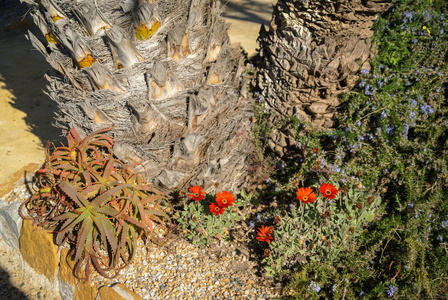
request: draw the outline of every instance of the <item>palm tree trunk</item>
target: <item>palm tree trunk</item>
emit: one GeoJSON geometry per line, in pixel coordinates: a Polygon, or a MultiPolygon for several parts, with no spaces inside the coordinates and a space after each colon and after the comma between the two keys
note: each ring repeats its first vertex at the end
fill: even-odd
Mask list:
{"type": "Polygon", "coordinates": [[[91,0],[69,2],[62,0],[21,0],[31,4],[34,8],[32,15],[43,35],[39,38],[30,33],[31,42],[47,59],[54,69],[47,76],[49,82],[48,95],[60,106],[55,125],[66,131],[73,127],[82,135],[97,129],[115,125],[110,134],[115,139],[114,154],[128,164],[141,163],[148,172],[150,180],[160,189],[166,192],[183,189],[188,185],[202,185],[210,191],[219,190],[237,190],[252,181],[246,166],[248,159],[254,151],[251,132],[253,109],[252,101],[242,96],[240,92],[245,85],[241,75],[244,69],[242,55],[239,49],[231,47],[227,33],[227,27],[220,15],[219,0],[91,0]]]}
{"type": "MultiPolygon", "coordinates": [[[[340,94],[354,88],[360,69],[370,69],[369,61],[375,52],[370,39],[373,33],[371,27],[378,14],[388,9],[391,5],[391,1],[381,0],[343,0],[333,1],[311,0],[279,0],[274,8],[272,20],[268,32],[262,26],[259,39],[260,50],[254,59],[259,67],[258,76],[255,81],[255,89],[260,91],[271,113],[270,125],[276,124],[286,117],[296,117],[302,122],[309,122],[318,129],[330,129],[334,126],[337,109],[341,102],[340,94]]],[[[295,146],[294,131],[290,123],[272,132],[268,139],[268,145],[278,156],[283,157],[295,146]]]]}

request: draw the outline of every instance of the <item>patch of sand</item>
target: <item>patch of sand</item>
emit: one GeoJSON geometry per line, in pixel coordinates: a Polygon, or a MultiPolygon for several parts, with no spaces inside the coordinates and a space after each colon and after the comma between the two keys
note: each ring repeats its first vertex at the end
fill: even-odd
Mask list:
{"type": "Polygon", "coordinates": [[[36,51],[25,37],[25,30],[0,33],[0,184],[6,182],[8,178],[18,170],[30,163],[43,163],[45,155],[44,146],[47,140],[56,140],[60,134],[60,130],[51,126],[56,108],[56,104],[43,93],[46,82],[44,75],[49,67],[42,55],[36,51]]]}
{"type": "Polygon", "coordinates": [[[247,52],[249,57],[254,55],[258,46],[256,41],[260,30],[261,24],[267,25],[270,23],[272,15],[272,8],[277,2],[277,0],[220,0],[224,7],[223,15],[226,19],[230,26],[228,33],[232,43],[240,43],[243,48],[247,52]]]}

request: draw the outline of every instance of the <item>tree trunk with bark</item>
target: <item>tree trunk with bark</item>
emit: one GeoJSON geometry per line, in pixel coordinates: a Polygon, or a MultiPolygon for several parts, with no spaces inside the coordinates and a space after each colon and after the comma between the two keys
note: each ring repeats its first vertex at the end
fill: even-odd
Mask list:
{"type": "Polygon", "coordinates": [[[208,191],[225,190],[237,191],[252,180],[252,174],[247,165],[254,152],[252,133],[253,102],[242,93],[246,85],[241,75],[244,70],[243,57],[239,49],[231,47],[227,32],[227,27],[220,15],[219,1],[211,0],[35,0],[21,0],[32,5],[32,15],[43,36],[36,37],[30,32],[29,36],[34,46],[43,54],[54,69],[48,75],[48,95],[58,103],[59,111],[56,117],[56,125],[67,131],[73,126],[82,136],[100,128],[115,126],[110,135],[115,139],[114,154],[128,164],[141,163],[149,173],[149,179],[162,191],[169,192],[182,189],[190,185],[203,185],[208,191]]]}
{"type": "MultiPolygon", "coordinates": [[[[302,122],[309,122],[317,129],[331,129],[335,124],[335,117],[338,107],[341,103],[341,94],[353,88],[358,78],[360,69],[370,69],[369,61],[375,53],[371,40],[373,23],[379,13],[386,11],[391,5],[392,1],[380,0],[342,0],[334,1],[312,0],[279,0],[274,9],[272,20],[267,32],[262,25],[258,41],[261,48],[254,59],[258,67],[258,74],[254,86],[264,99],[271,114],[269,124],[273,126],[283,119],[295,116],[302,122]]],[[[281,157],[287,156],[296,151],[294,135],[294,129],[290,123],[273,131],[267,139],[268,147],[281,157]]]]}

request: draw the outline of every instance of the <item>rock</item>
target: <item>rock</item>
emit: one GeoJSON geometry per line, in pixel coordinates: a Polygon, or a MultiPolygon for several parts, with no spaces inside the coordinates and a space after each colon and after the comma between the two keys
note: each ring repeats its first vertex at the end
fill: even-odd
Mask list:
{"type": "Polygon", "coordinates": [[[308,108],[309,111],[313,114],[324,114],[326,111],[328,107],[328,105],[324,103],[320,102],[313,102],[308,108]]]}
{"type": "Polygon", "coordinates": [[[104,286],[99,289],[99,292],[97,297],[96,300],[107,300],[111,299],[118,300],[144,300],[140,296],[128,289],[127,287],[120,283],[119,283],[108,286],[104,286]]]}
{"type": "MultiPolygon", "coordinates": [[[[74,300],[81,300],[94,299],[98,296],[97,289],[89,282],[87,282],[83,280],[79,280],[75,287],[75,295],[74,300]]],[[[109,299],[120,299],[118,298],[108,298],[109,299]]],[[[107,298],[102,299],[104,300],[107,299],[107,298]]]]}
{"type": "Polygon", "coordinates": [[[31,178],[31,177],[34,173],[39,167],[37,164],[31,163],[23,167],[8,178],[8,180],[0,185],[0,198],[5,201],[8,202],[15,200],[13,197],[7,197],[8,194],[13,190],[15,185],[22,182],[25,176],[29,179],[31,178]]]}
{"type": "Polygon", "coordinates": [[[29,220],[24,220],[23,223],[20,236],[20,251],[23,258],[36,272],[42,274],[51,281],[54,280],[58,264],[58,258],[57,247],[53,242],[53,234],[31,223],[33,222],[29,220]]]}
{"type": "Polygon", "coordinates": [[[75,298],[74,288],[73,286],[68,284],[64,281],[62,280],[60,276],[58,276],[59,289],[59,293],[60,295],[63,300],[71,300],[75,298]]]}
{"type": "MultiPolygon", "coordinates": [[[[81,279],[76,278],[73,273],[73,269],[75,262],[71,257],[67,257],[68,253],[68,249],[64,248],[61,251],[58,278],[61,287],[60,290],[61,297],[65,300],[66,299],[84,300],[85,299],[94,299],[97,295],[97,290],[92,284],[81,279]],[[73,298],[64,298],[63,294],[66,294],[73,298]]],[[[116,299],[114,298],[108,298],[111,299],[116,299]]]]}
{"type": "Polygon", "coordinates": [[[5,243],[12,248],[19,249],[19,241],[20,237],[19,230],[22,225],[22,219],[18,213],[19,208],[22,202],[15,202],[11,204],[6,205],[0,209],[0,235],[5,243]]]}

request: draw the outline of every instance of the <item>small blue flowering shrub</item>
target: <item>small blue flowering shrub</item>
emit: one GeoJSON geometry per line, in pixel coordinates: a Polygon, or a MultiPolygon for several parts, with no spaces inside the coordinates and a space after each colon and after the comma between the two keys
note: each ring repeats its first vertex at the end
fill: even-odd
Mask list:
{"type": "Polygon", "coordinates": [[[291,274],[288,287],[291,295],[299,299],[358,299],[444,299],[448,293],[448,81],[448,6],[445,0],[398,0],[390,10],[378,18],[374,26],[377,57],[372,61],[370,70],[360,70],[358,87],[344,95],[344,102],[339,112],[338,128],[330,132],[317,132],[307,124],[293,120],[292,124],[299,130],[307,129],[307,135],[296,137],[299,156],[294,161],[278,162],[277,174],[272,174],[268,184],[271,190],[276,190],[275,197],[291,198],[291,185],[300,180],[303,186],[317,185],[323,182],[331,182],[341,187],[356,185],[365,196],[380,197],[384,206],[383,211],[377,210],[373,221],[363,225],[367,232],[352,251],[339,254],[340,260],[299,263],[295,264],[295,273],[291,274]]]}

